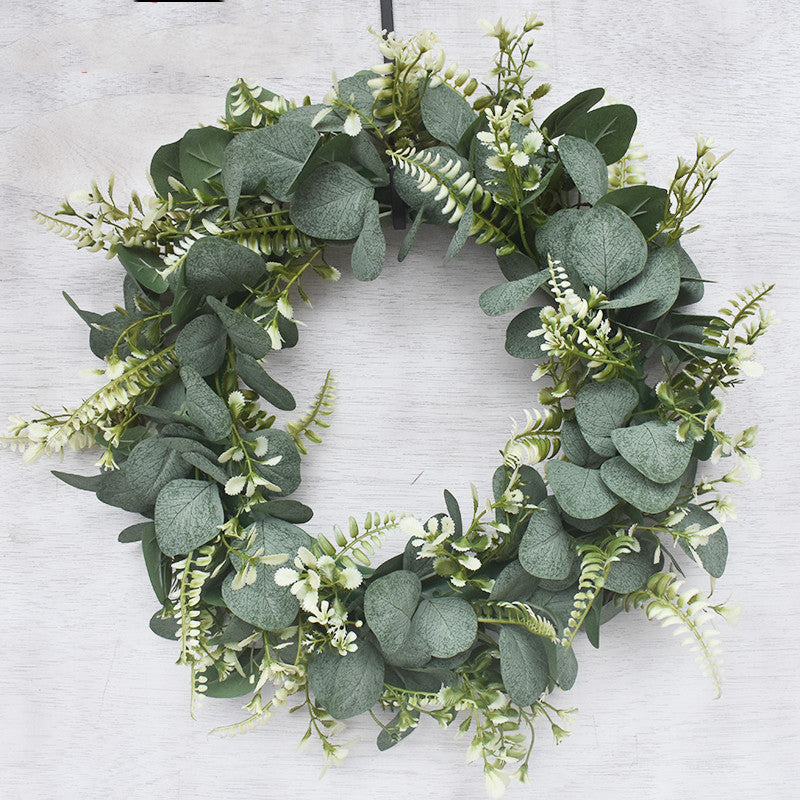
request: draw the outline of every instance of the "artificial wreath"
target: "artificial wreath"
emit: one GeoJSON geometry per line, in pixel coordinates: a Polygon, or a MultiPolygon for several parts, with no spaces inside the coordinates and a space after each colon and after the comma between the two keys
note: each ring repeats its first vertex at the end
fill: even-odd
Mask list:
{"type": "Polygon", "coordinates": [[[711,141],[698,137],[695,156],[682,159],[667,190],[645,183],[638,146],[630,146],[638,118],[627,105],[602,105],[603,89],[585,90],[536,123],[537,103],[551,87],[530,84],[532,35],[542,23],[530,15],[519,30],[487,26],[498,45],[490,86],[446,62],[429,31],[404,41],[385,31],[377,36],[385,63],[336,82],[323,104],[297,104],[241,79],[230,89],[220,124],[197,128],[157,150],[149,169],[154,194],[117,205],[112,186],[70,196],[54,215],[37,214],[39,220],[80,247],[118,258],[125,270],[124,303],[101,315],[67,300],[90,328],[90,350],[105,362],[106,384],[76,408],[16,421],[8,437],[30,460],[46,452],[101,445],[99,476],[56,475],[146,519],[122,531],[119,541],[140,543],[159,606],[150,627],[179,644],[179,662],[190,666],[192,696],[248,697],[245,730],[285,703],[307,712],[329,762],[342,758],[338,721],[370,712],[378,726],[378,747],[386,750],[414,731],[422,715],[472,735],[469,758],[481,760],[490,790],[501,790],[511,773],[525,781],[537,717],[544,717],[558,740],[567,714],[546,699],[555,687],[568,691],[577,677],[573,640],[580,630],[597,647],[600,625],[621,609],[643,609],[647,618],[681,626],[717,686],[714,619],[733,609],[681,584],[681,559],[697,562],[715,579],[724,570],[728,546],[721,522],[731,510],[724,486],[757,466],[748,454],[756,429],[731,435],[718,428],[722,392],[756,370],[751,347],[772,321],[761,305],[772,287],[761,285],[737,295],[715,315],[687,310],[703,296],[703,279],[682,244],[687,219],[715,183],[719,161],[711,141]],[[335,281],[340,273],[324,259],[327,243],[353,242],[351,268],[362,281],[377,278],[386,257],[382,223],[401,224],[407,210],[413,216],[398,257],[404,259],[422,222],[455,229],[445,259],[452,260],[470,237],[494,247],[505,281],[480,295],[484,313],[499,316],[541,297],[510,320],[505,345],[509,354],[532,362],[542,408],[514,430],[492,480],[493,495],[464,512],[446,490],[443,510],[423,523],[412,516],[372,514],[313,537],[303,529],[313,510],[291,497],[301,483],[301,460],[326,426],[335,393],[330,373],[307,413],[281,431],[269,409],[294,410],[293,394],[270,377],[263,363],[299,342],[293,304],[308,300],[302,281],[309,270],[335,281]],[[372,566],[385,534],[398,529],[410,537],[403,553],[372,566]],[[697,478],[698,463],[733,456],[734,467],[720,478],[697,478]]]}

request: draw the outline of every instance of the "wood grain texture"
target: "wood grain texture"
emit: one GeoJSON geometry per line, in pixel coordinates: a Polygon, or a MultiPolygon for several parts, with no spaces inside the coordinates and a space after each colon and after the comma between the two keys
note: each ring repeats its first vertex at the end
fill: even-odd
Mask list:
{"type": "MultiPolygon", "coordinates": [[[[716,800],[796,797],[798,617],[793,610],[798,458],[796,329],[798,300],[797,235],[799,15],[794,3],[668,0],[658,3],[550,0],[537,8],[546,23],[536,51],[554,91],[542,103],[542,113],[592,84],[638,109],[651,183],[667,183],[678,153],[691,153],[697,130],[736,150],[698,218],[705,225],[686,245],[711,283],[703,307],[712,310],[733,291],[762,278],[779,284],[772,305],[785,323],[760,348],[766,375],[737,389],[728,401],[731,430],[759,421],[763,481],[734,490],[741,516],[726,524],[733,552],[718,591],[745,607],[740,626],[724,631],[727,683],[719,702],[687,653],[637,615],[621,616],[605,628],[600,652],[578,641],[580,672],[576,688],[556,703],[580,708],[572,737],[557,749],[542,729],[533,763],[534,788],[510,788],[507,797],[698,797],[716,800]]],[[[479,769],[463,766],[465,743],[429,725],[390,753],[375,752],[373,724],[354,720],[350,759],[317,782],[321,762],[312,747],[296,752],[304,721],[281,714],[250,736],[222,740],[206,737],[208,729],[239,718],[239,702],[206,700],[196,722],[188,716],[188,675],[173,663],[176,649],[146,628],[154,606],[137,545],[117,545],[116,533],[134,519],[52,479],[49,462],[23,468],[15,454],[2,453],[1,601],[5,620],[0,758],[3,798],[169,798],[318,796],[386,799],[419,797],[433,786],[443,800],[485,797],[479,769]]],[[[28,208],[53,209],[64,194],[114,170],[121,189],[146,186],[143,175],[155,147],[221,114],[225,90],[241,75],[291,96],[321,98],[335,69],[341,77],[380,60],[366,26],[379,26],[379,4],[348,0],[199,3],[143,3],[64,0],[59,6],[6,4],[0,61],[2,95],[0,187],[0,316],[3,340],[0,414],[25,412],[32,401],[50,408],[75,402],[91,390],[78,370],[91,365],[83,327],[59,297],[64,288],[89,309],[105,310],[119,297],[120,268],[45,233],[28,220],[28,208]]],[[[306,459],[300,498],[315,507],[312,534],[367,510],[401,509],[423,516],[440,511],[444,486],[466,502],[471,480],[485,493],[512,415],[537,404],[528,366],[503,353],[504,319],[483,317],[475,298],[501,277],[490,252],[470,244],[453,264],[442,266],[446,237],[427,229],[403,265],[392,260],[401,236],[390,232],[388,266],[379,281],[361,286],[346,273],[338,286],[314,285],[300,349],[273,357],[270,370],[305,403],[331,367],[340,382],[339,402],[327,440],[306,459]]],[[[469,0],[395,1],[397,31],[437,30],[451,59],[485,75],[493,47],[474,23],[481,16],[520,19],[523,3],[469,0]]],[[[67,469],[88,472],[93,458],[70,455],[67,469]]],[[[348,263],[344,248],[333,263],[348,263]]]]}

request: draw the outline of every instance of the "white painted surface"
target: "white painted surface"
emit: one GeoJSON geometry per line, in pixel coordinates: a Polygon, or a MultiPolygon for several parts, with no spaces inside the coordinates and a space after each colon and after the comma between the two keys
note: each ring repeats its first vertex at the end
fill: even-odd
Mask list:
{"type": "MultiPolygon", "coordinates": [[[[695,130],[737,150],[697,219],[706,225],[686,245],[711,284],[704,307],[713,310],[732,291],[762,278],[779,284],[772,304],[785,323],[760,347],[766,375],[736,390],[729,400],[729,428],[760,422],[762,482],[735,490],[740,518],[726,524],[733,552],[719,591],[745,607],[739,627],[724,631],[727,684],[718,702],[689,655],[639,616],[620,617],[605,628],[600,652],[579,642],[580,680],[562,703],[580,708],[572,737],[556,749],[543,729],[535,751],[532,788],[511,788],[507,797],[793,798],[798,726],[796,581],[798,441],[796,415],[797,200],[798,12],[793,2],[554,2],[538,6],[546,24],[536,50],[555,91],[541,103],[544,111],[595,84],[638,109],[652,183],[666,183],[678,153],[691,153],[695,130]]],[[[350,758],[318,783],[320,760],[313,746],[296,752],[304,720],[280,715],[249,736],[224,741],[205,736],[212,727],[240,718],[238,701],[206,701],[196,722],[188,717],[187,675],[172,663],[175,647],[148,632],[153,605],[138,547],[117,545],[116,533],[133,519],[53,480],[47,462],[24,468],[14,454],[2,453],[1,600],[5,625],[0,691],[0,796],[10,798],[121,798],[290,797],[414,798],[434,790],[443,799],[485,797],[479,769],[462,765],[465,743],[429,726],[386,755],[373,750],[373,725],[356,720],[350,758]]],[[[221,114],[225,90],[242,75],[290,96],[322,97],[334,68],[341,77],[380,60],[365,27],[379,25],[378,3],[348,2],[111,3],[73,0],[33,6],[4,0],[2,71],[0,316],[3,339],[0,414],[26,412],[32,401],[51,408],[76,402],[89,391],[78,370],[91,365],[83,326],[59,297],[63,288],[91,309],[104,310],[117,300],[120,268],[47,234],[28,220],[28,208],[53,209],[64,194],[114,170],[121,186],[147,188],[143,176],[154,148],[221,114]]],[[[275,357],[272,366],[303,404],[332,366],[340,383],[339,404],[326,442],[307,458],[300,497],[316,509],[312,533],[371,509],[402,509],[422,516],[439,511],[444,486],[466,502],[470,480],[486,491],[512,416],[536,404],[526,365],[503,354],[504,320],[484,318],[475,298],[500,277],[491,254],[472,245],[449,267],[440,266],[447,240],[427,230],[402,266],[391,259],[375,284],[359,285],[346,274],[339,286],[315,286],[300,349],[275,357]]],[[[525,3],[464,0],[397,1],[394,15],[400,34],[428,27],[438,32],[451,58],[485,75],[492,47],[474,23],[478,17],[520,19],[525,3]]],[[[87,472],[92,458],[74,456],[66,468],[87,472]]],[[[390,233],[390,254],[401,239],[390,233]]]]}

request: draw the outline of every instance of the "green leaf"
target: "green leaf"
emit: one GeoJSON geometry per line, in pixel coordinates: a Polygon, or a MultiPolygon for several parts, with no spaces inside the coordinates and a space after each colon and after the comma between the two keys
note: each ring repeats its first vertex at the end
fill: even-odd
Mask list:
{"type": "Polygon", "coordinates": [[[363,227],[363,219],[373,195],[373,189],[369,182],[343,163],[332,163],[323,165],[301,181],[295,193],[295,197],[290,209],[290,219],[301,231],[312,237],[334,240],[347,240],[356,238],[363,227]]]}
{"type": "Polygon", "coordinates": [[[425,205],[417,210],[412,223],[402,242],[398,252],[397,258],[398,262],[402,262],[408,254],[415,239],[420,226],[422,222],[425,211],[425,205]]]}
{"type": "Polygon", "coordinates": [[[141,538],[143,555],[150,582],[158,600],[162,605],[166,602],[170,587],[172,574],[170,563],[165,561],[156,539],[155,527],[153,523],[142,523],[141,528],[141,538]]]}
{"type": "Polygon", "coordinates": [[[532,275],[541,270],[536,261],[528,256],[518,251],[497,258],[498,265],[504,277],[509,281],[515,281],[532,275]]]}
{"type": "Polygon", "coordinates": [[[185,274],[186,286],[190,291],[202,296],[210,295],[221,297],[248,287],[254,287],[266,277],[266,270],[264,262],[260,256],[248,248],[215,236],[207,236],[194,242],[187,252],[185,264],[185,274]]]}
{"type": "Polygon", "coordinates": [[[465,600],[459,597],[422,598],[413,618],[412,629],[414,634],[427,644],[432,656],[440,658],[449,658],[469,648],[475,640],[477,632],[477,617],[471,605],[465,600]]]}
{"type": "Polygon", "coordinates": [[[180,377],[186,388],[186,411],[191,422],[198,426],[212,442],[220,441],[227,437],[232,427],[232,420],[227,405],[209,386],[196,370],[189,366],[180,368],[180,377]]]}
{"type": "Polygon", "coordinates": [[[645,266],[641,273],[612,293],[611,298],[603,307],[608,308],[624,308],[647,305],[645,308],[639,308],[636,313],[637,320],[647,320],[660,316],[672,307],[678,295],[680,276],[677,253],[671,249],[656,249],[649,253],[645,266]]]}
{"type": "Polygon", "coordinates": [[[412,572],[404,570],[398,570],[376,580],[369,584],[364,595],[364,611],[367,623],[383,649],[389,651],[400,650],[410,635],[413,617],[421,594],[421,584],[418,576],[412,572]]]}
{"type": "Polygon", "coordinates": [[[376,743],[378,750],[383,752],[393,747],[416,730],[416,725],[412,725],[404,730],[400,730],[400,725],[401,717],[405,716],[409,716],[418,721],[420,716],[420,712],[414,709],[409,712],[401,711],[396,714],[386,725],[382,727],[378,735],[376,743]]]}
{"type": "Polygon", "coordinates": [[[90,348],[93,354],[100,358],[104,358],[111,353],[119,340],[118,354],[123,358],[130,354],[129,346],[121,337],[130,325],[140,319],[141,315],[135,315],[113,311],[102,315],[99,320],[92,324],[89,340],[90,348]]]}
{"type": "Polygon", "coordinates": [[[547,688],[549,677],[547,654],[544,641],[539,637],[517,626],[505,625],[501,627],[499,638],[500,666],[503,683],[512,701],[520,707],[530,706],[540,698],[547,688]]]}
{"type": "Polygon", "coordinates": [[[191,191],[198,190],[204,192],[212,191],[206,180],[217,178],[220,174],[226,147],[234,136],[229,132],[213,126],[188,130],[179,143],[179,165],[183,183],[191,191]]]}
{"type": "Polygon", "coordinates": [[[543,270],[532,275],[513,281],[493,286],[485,290],[479,298],[480,307],[486,315],[495,316],[506,314],[528,300],[534,292],[547,282],[550,277],[550,270],[543,270]]]}
{"type": "Polygon", "coordinates": [[[297,489],[301,482],[300,467],[300,455],[291,436],[286,431],[270,428],[242,434],[242,438],[253,441],[259,438],[266,439],[268,446],[267,453],[263,458],[268,461],[277,456],[281,457],[277,464],[270,466],[260,462],[256,459],[252,464],[259,475],[279,487],[283,495],[289,495],[297,489]]]}
{"type": "MultiPolygon", "coordinates": [[[[233,613],[238,617],[261,629],[278,631],[289,627],[294,621],[299,610],[299,602],[287,586],[279,586],[273,578],[281,565],[254,564],[257,576],[255,582],[237,589],[232,589],[233,573],[228,575],[222,585],[223,598],[233,613]]],[[[290,523],[276,518],[266,517],[255,522],[246,532],[255,534],[252,543],[247,552],[251,555],[258,553],[265,556],[285,554],[290,562],[300,547],[311,548],[312,538],[301,529],[290,523]]],[[[230,556],[234,568],[239,569],[242,564],[242,556],[232,549],[230,556]]]]}
{"type": "Polygon", "coordinates": [[[363,218],[363,226],[354,245],[351,258],[351,264],[355,277],[361,281],[371,281],[378,277],[383,267],[386,253],[386,243],[381,226],[379,212],[379,204],[375,201],[370,201],[367,206],[363,218]]]}
{"type": "Polygon", "coordinates": [[[635,111],[627,105],[615,104],[601,107],[571,121],[565,129],[565,133],[588,141],[595,145],[602,155],[606,164],[612,164],[620,160],[626,153],[637,124],[637,117],[635,111]]]}
{"type": "Polygon", "coordinates": [[[132,450],[126,464],[126,475],[131,488],[150,506],[154,505],[161,489],[174,479],[188,477],[192,470],[175,450],[161,436],[152,436],[141,441],[132,450]]]}
{"type": "Polygon", "coordinates": [[[623,426],[627,422],[639,401],[638,394],[632,385],[621,379],[614,379],[606,382],[589,381],[579,390],[575,400],[575,412],[580,431],[590,448],[600,455],[608,457],[616,455],[616,449],[611,438],[612,431],[623,426]]]}
{"type": "Polygon", "coordinates": [[[380,186],[387,186],[390,180],[388,171],[372,137],[364,129],[353,139],[351,153],[356,162],[363,167],[374,176],[376,184],[380,186]]]}
{"type": "Polygon", "coordinates": [[[497,576],[489,596],[489,600],[500,601],[526,601],[537,588],[538,580],[534,577],[524,568],[519,560],[515,559],[506,565],[497,576]]]}
{"type": "Polygon", "coordinates": [[[171,614],[165,618],[162,615],[164,609],[160,609],[150,618],[149,625],[151,631],[160,637],[169,640],[174,646],[178,633],[178,622],[171,614]]]}
{"type": "Polygon", "coordinates": [[[101,481],[96,493],[97,498],[103,503],[129,511],[149,515],[153,508],[153,504],[144,499],[133,490],[127,478],[127,464],[123,463],[120,469],[103,472],[100,477],[101,481]]]}
{"type": "Polygon", "coordinates": [[[50,472],[57,478],[72,487],[86,491],[97,492],[103,483],[103,473],[98,475],[86,476],[61,472],[54,470],[50,472]]]}
{"type": "Polygon", "coordinates": [[[257,508],[267,514],[278,519],[297,524],[308,522],[313,516],[313,510],[309,507],[299,501],[287,499],[277,499],[258,504],[257,508]]]}
{"type": "Polygon", "coordinates": [[[607,295],[616,288],[639,274],[644,267],[647,259],[647,243],[638,227],[626,214],[614,206],[602,204],[581,214],[572,232],[567,249],[567,262],[575,270],[586,285],[594,285],[607,295]]]}
{"type": "Polygon", "coordinates": [[[463,523],[460,509],[457,500],[450,491],[445,489],[443,494],[448,514],[453,521],[454,525],[454,536],[457,538],[461,537],[463,530],[463,523]]]}
{"type": "Polygon", "coordinates": [[[294,410],[297,405],[291,392],[269,376],[257,360],[247,353],[237,352],[236,357],[236,365],[238,374],[242,381],[273,406],[282,410],[294,410]]]}
{"type": "Polygon", "coordinates": [[[226,147],[222,169],[222,183],[229,200],[230,215],[234,215],[241,193],[253,194],[263,186],[267,192],[279,201],[289,200],[292,186],[320,140],[319,134],[309,126],[298,122],[283,120],[279,123],[262,129],[238,134],[226,147]]]}
{"type": "Polygon", "coordinates": [[[603,481],[599,470],[586,468],[564,461],[549,461],[546,466],[545,471],[550,486],[561,508],[568,514],[579,519],[592,519],[601,516],[618,504],[619,498],[608,489],[603,481]]]}
{"type": "Polygon", "coordinates": [[[597,454],[587,443],[576,420],[567,420],[562,424],[561,433],[561,451],[569,461],[580,466],[592,468],[599,467],[604,458],[597,454]]]}
{"type": "Polygon", "coordinates": [[[229,477],[219,464],[216,457],[212,460],[199,452],[189,450],[189,451],[179,453],[183,461],[202,472],[224,487],[229,477]]]}
{"type": "Polygon", "coordinates": [[[548,219],[544,226],[536,230],[535,247],[546,266],[548,257],[554,261],[558,261],[567,274],[573,290],[580,296],[586,296],[586,291],[582,280],[571,264],[569,258],[570,253],[569,248],[571,236],[575,228],[585,213],[576,209],[560,209],[548,219]]]}
{"type": "Polygon", "coordinates": [[[550,138],[555,138],[565,132],[572,122],[585,115],[595,104],[601,100],[605,93],[604,88],[594,88],[581,92],[549,114],[540,127],[547,132],[550,138]]]}
{"type": "Polygon", "coordinates": [[[544,579],[557,580],[565,578],[570,572],[574,558],[572,539],[564,529],[558,514],[548,508],[536,508],[531,513],[527,528],[520,541],[518,556],[520,562],[527,572],[536,577],[544,579]]]}
{"type": "MultiPolygon", "coordinates": [[[[373,120],[373,109],[375,100],[372,89],[367,82],[376,76],[371,70],[361,70],[354,74],[338,81],[338,96],[346,103],[353,106],[358,112],[369,120],[373,120]]],[[[334,110],[343,119],[350,113],[347,109],[338,108],[334,110]]],[[[379,121],[375,124],[384,124],[379,121]]]]}
{"type": "Polygon", "coordinates": [[[171,481],[160,491],[155,506],[155,531],[159,546],[162,552],[169,556],[184,554],[210,541],[220,534],[218,528],[225,519],[217,485],[209,482],[183,478],[171,481]]]}
{"type": "Polygon", "coordinates": [[[180,366],[192,366],[202,377],[215,373],[222,366],[226,354],[227,338],[225,330],[218,318],[211,314],[205,314],[188,322],[181,330],[175,342],[175,350],[180,366]]]}
{"type": "Polygon", "coordinates": [[[557,670],[557,682],[562,691],[567,691],[573,687],[577,677],[578,665],[574,647],[566,647],[555,645],[555,651],[557,670]]]}
{"type": "Polygon", "coordinates": [[[671,247],[678,254],[681,283],[677,305],[689,305],[699,302],[704,294],[704,284],[699,271],[691,258],[678,241],[671,247]]]}
{"type": "Polygon", "coordinates": [[[384,663],[377,651],[367,641],[359,640],[357,650],[342,656],[335,651],[327,647],[320,653],[314,655],[309,659],[308,676],[309,687],[319,704],[323,707],[336,719],[346,719],[367,712],[378,702],[383,691],[384,673],[384,663]]]}
{"type": "Polygon", "coordinates": [[[606,194],[597,201],[596,205],[614,205],[626,213],[635,223],[646,237],[652,236],[663,218],[668,200],[668,193],[664,188],[648,185],[635,185],[615,190],[606,194]]]}
{"type": "Polygon", "coordinates": [[[537,306],[523,311],[512,320],[507,329],[505,348],[508,353],[514,357],[528,359],[539,359],[544,357],[545,353],[541,349],[542,337],[531,337],[527,335],[532,331],[541,328],[540,314],[542,307],[537,306]]]}
{"type": "Polygon", "coordinates": [[[207,302],[223,324],[232,342],[237,349],[257,359],[265,358],[271,347],[270,339],[265,329],[250,317],[242,312],[231,308],[212,296],[208,296],[207,302]]]}
{"type": "Polygon", "coordinates": [[[678,495],[681,484],[680,478],[668,483],[656,483],[647,478],[629,464],[620,455],[603,463],[600,469],[603,480],[611,491],[646,514],[652,514],[664,511],[672,506],[678,495]]]}
{"type": "Polygon", "coordinates": [[[618,429],[612,432],[612,440],[621,456],[647,478],[661,484],[670,483],[680,478],[688,466],[693,450],[693,441],[689,438],[682,442],[676,438],[677,424],[672,422],[650,421],[636,426],[618,429]]]}
{"type": "Polygon", "coordinates": [[[172,177],[183,183],[180,171],[180,141],[175,141],[158,148],[151,161],[150,168],[150,173],[156,192],[161,198],[166,199],[168,195],[176,193],[169,183],[168,178],[172,177]]]}
{"type": "Polygon", "coordinates": [[[127,527],[117,536],[120,543],[130,543],[143,540],[144,535],[149,532],[154,537],[155,535],[153,523],[148,521],[143,523],[137,523],[127,527]]]}
{"type": "Polygon", "coordinates": [[[435,138],[457,149],[463,135],[477,117],[470,104],[463,96],[444,83],[440,83],[437,87],[427,87],[422,97],[420,107],[423,123],[428,132],[435,138]]]}
{"type": "Polygon", "coordinates": [[[474,210],[471,202],[467,202],[465,206],[464,211],[458,223],[456,231],[449,244],[443,261],[447,263],[453,259],[459,253],[466,243],[469,237],[472,228],[474,216],[474,210]]]}
{"type": "Polygon", "coordinates": [[[658,564],[654,563],[654,546],[651,542],[643,541],[639,552],[630,552],[619,556],[619,560],[612,564],[603,587],[607,590],[621,594],[625,594],[643,588],[649,579],[659,568],[658,564]]]}
{"type": "MultiPolygon", "coordinates": [[[[717,578],[721,577],[725,570],[728,552],[728,541],[724,528],[720,527],[710,534],[706,544],[694,547],[698,561],[701,565],[712,577],[717,578]]],[[[685,531],[693,526],[698,526],[701,531],[719,524],[717,520],[710,513],[698,506],[689,503],[687,515],[678,523],[671,528],[676,531],[685,531]]],[[[690,557],[695,558],[692,549],[684,539],[679,539],[680,546],[690,557]]]]}
{"type": "Polygon", "coordinates": [[[170,277],[174,297],[172,305],[171,320],[174,325],[179,325],[182,323],[197,310],[200,305],[201,299],[198,295],[190,291],[186,283],[185,269],[182,264],[170,277]]]}
{"type": "Polygon", "coordinates": [[[143,247],[128,247],[117,245],[116,252],[120,261],[130,275],[143,287],[160,294],[166,291],[170,287],[166,280],[158,271],[165,269],[166,265],[156,253],[143,247]]]}
{"type": "Polygon", "coordinates": [[[563,135],[558,144],[558,152],[567,172],[572,179],[581,195],[590,203],[594,205],[608,191],[608,170],[602,155],[595,145],[583,139],[567,135],[563,135]]]}
{"type": "Polygon", "coordinates": [[[254,691],[256,680],[252,680],[250,675],[243,676],[235,671],[231,672],[223,681],[219,680],[218,674],[213,670],[208,670],[208,681],[205,683],[204,696],[219,698],[231,698],[240,697],[251,693],[254,691]]]}

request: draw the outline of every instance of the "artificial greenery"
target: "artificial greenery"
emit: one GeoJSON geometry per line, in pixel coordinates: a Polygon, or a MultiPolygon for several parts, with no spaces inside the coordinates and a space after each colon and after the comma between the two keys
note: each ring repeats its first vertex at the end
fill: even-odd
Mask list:
{"type": "Polygon", "coordinates": [[[340,720],[369,712],[378,724],[378,747],[386,750],[410,734],[424,715],[472,736],[468,757],[481,761],[490,790],[501,790],[511,773],[525,781],[536,719],[543,716],[559,740],[567,714],[546,701],[554,688],[569,689],[577,678],[574,638],[582,630],[597,647],[600,625],[621,609],[643,608],[649,618],[682,625],[718,685],[713,619],[732,610],[697,591],[680,591],[681,561],[695,561],[715,579],[723,573],[728,545],[721,523],[732,510],[723,488],[756,465],[749,454],[756,428],[729,435],[718,426],[724,391],[757,370],[751,347],[772,321],[761,306],[771,287],[744,290],[716,315],[687,310],[703,296],[703,279],[682,245],[687,220],[716,179],[719,162],[710,141],[698,137],[695,157],[680,162],[667,189],[645,184],[640,146],[630,144],[638,118],[627,105],[602,105],[603,89],[583,91],[536,123],[539,101],[551,87],[530,84],[532,34],[542,23],[530,15],[518,31],[499,23],[487,30],[499,45],[489,85],[450,65],[428,31],[403,42],[385,31],[377,37],[386,63],[336,82],[323,104],[297,104],[240,79],[228,93],[224,118],[159,148],[149,168],[154,195],[117,204],[113,184],[69,197],[55,214],[37,219],[81,247],[117,258],[125,270],[122,303],[104,314],[85,311],[66,297],[90,329],[90,348],[104,363],[105,385],[77,408],[16,421],[9,437],[29,461],[44,452],[101,445],[99,476],[57,476],[147,520],[123,530],[119,541],[140,542],[159,606],[150,625],[157,633],[179,641],[179,661],[191,667],[192,696],[248,696],[246,720],[228,730],[244,730],[282,705],[305,711],[329,761],[341,759],[340,720]],[[300,487],[302,461],[328,424],[335,392],[330,372],[307,413],[281,431],[270,409],[294,410],[293,394],[270,377],[262,362],[299,342],[293,304],[308,300],[303,281],[310,271],[335,281],[340,273],[324,259],[328,242],[352,242],[352,270],[363,281],[378,277],[387,252],[381,228],[400,207],[411,213],[401,261],[423,221],[453,232],[445,260],[452,260],[470,237],[494,247],[505,282],[487,288],[478,301],[487,315],[504,315],[537,298],[509,322],[505,348],[532,363],[543,413],[528,411],[506,444],[486,502],[475,492],[466,514],[447,490],[442,510],[423,523],[412,516],[371,514],[314,537],[303,529],[313,511],[290,496],[300,487]],[[402,553],[375,565],[375,554],[387,534],[399,530],[411,538],[402,553]],[[731,456],[735,466],[720,478],[697,477],[699,464],[731,456]]]}

